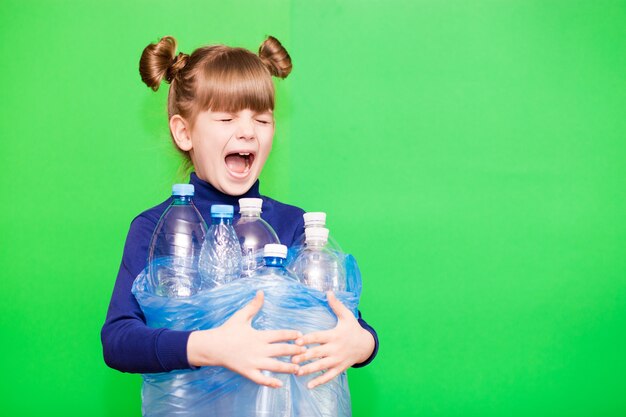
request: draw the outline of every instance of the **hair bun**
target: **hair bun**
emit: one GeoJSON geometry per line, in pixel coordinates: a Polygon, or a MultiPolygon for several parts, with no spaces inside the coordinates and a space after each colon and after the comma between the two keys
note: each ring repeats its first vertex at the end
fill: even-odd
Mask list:
{"type": "Polygon", "coordinates": [[[159,42],[148,45],[144,50],[141,56],[139,66],[139,71],[143,82],[149,87],[156,92],[164,78],[168,83],[172,81],[187,62],[188,55],[183,53],[176,54],[177,41],[172,36],[165,36],[159,40],[159,42]]]}
{"type": "Polygon", "coordinates": [[[189,57],[189,55],[181,52],[172,60],[171,64],[168,68],[166,74],[166,81],[171,82],[176,76],[185,66],[189,57]]]}
{"type": "Polygon", "coordinates": [[[272,75],[283,79],[288,76],[292,69],[292,64],[291,59],[287,51],[277,39],[269,35],[266,40],[261,45],[259,48],[259,56],[261,60],[269,70],[272,75]]]}

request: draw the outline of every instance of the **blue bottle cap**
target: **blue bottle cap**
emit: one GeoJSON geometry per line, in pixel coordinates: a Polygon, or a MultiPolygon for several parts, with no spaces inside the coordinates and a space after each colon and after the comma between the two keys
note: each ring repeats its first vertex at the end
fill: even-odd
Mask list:
{"type": "Polygon", "coordinates": [[[224,218],[232,218],[234,213],[234,207],[231,205],[212,205],[211,208],[211,217],[224,218]]]}
{"type": "Polygon", "coordinates": [[[194,185],[190,184],[174,184],[172,187],[172,195],[175,196],[194,196],[194,185]]]}

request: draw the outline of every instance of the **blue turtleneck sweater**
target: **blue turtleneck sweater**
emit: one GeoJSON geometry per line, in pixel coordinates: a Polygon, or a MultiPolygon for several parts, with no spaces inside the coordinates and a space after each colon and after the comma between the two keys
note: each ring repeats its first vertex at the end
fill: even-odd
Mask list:
{"type": "MultiPolygon", "coordinates": [[[[111,367],[124,372],[145,373],[166,372],[177,369],[191,369],[187,359],[187,343],[190,331],[180,331],[162,328],[157,329],[148,327],[142,311],[131,290],[134,279],[146,267],[150,240],[159,219],[171,202],[169,197],[166,201],[142,213],[132,221],[125,245],[121,264],[114,288],[107,315],[101,334],[105,362],[111,367]]],[[[238,199],[246,197],[263,199],[263,209],[262,218],[272,226],[283,244],[290,246],[304,231],[303,210],[260,195],[258,181],[243,195],[237,197],[224,194],[192,173],[190,179],[195,188],[194,203],[205,220],[210,220],[210,206],[214,204],[227,204],[235,206],[235,212],[238,213],[238,199]]],[[[362,319],[359,311],[359,322],[367,330],[371,332],[376,342],[374,351],[368,360],[354,367],[364,366],[373,360],[378,350],[378,340],[376,332],[362,319]]]]}

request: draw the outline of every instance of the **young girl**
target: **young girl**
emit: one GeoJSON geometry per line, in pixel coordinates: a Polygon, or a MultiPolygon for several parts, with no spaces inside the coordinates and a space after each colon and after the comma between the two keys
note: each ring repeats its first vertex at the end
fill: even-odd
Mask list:
{"type": "MultiPolygon", "coordinates": [[[[176,40],[165,36],[158,43],[147,46],[141,55],[140,70],[142,80],[156,92],[163,79],[170,84],[168,102],[169,126],[174,143],[194,167],[189,182],[195,186],[194,203],[204,218],[210,220],[210,206],[214,204],[231,204],[238,213],[238,199],[242,197],[263,198],[263,218],[273,227],[282,243],[288,246],[303,233],[303,210],[260,195],[258,178],[271,149],[274,132],[274,88],[271,76],[284,78],[292,71],[291,59],[278,40],[269,36],[262,44],[257,55],[245,49],[216,45],[199,48],[190,55],[176,52],[176,40]]],[[[120,268],[101,335],[105,360],[108,366],[124,372],[155,373],[205,366],[224,366],[259,384],[275,387],[281,386],[280,380],[266,375],[261,370],[302,375],[325,370],[309,384],[309,388],[325,383],[351,366],[357,367],[369,364],[376,354],[378,345],[377,334],[359,315],[358,319],[329,292],[329,302],[338,319],[335,329],[303,335],[291,329],[260,331],[251,326],[252,319],[262,307],[264,297],[261,293],[222,325],[214,329],[195,331],[177,331],[164,328],[150,328],[131,290],[133,279],[146,267],[149,243],[158,220],[170,203],[170,199],[142,213],[132,221],[126,242],[120,268]],[[275,358],[290,355],[293,363],[283,362],[275,358]],[[312,361],[301,367],[297,364],[312,361]]]]}

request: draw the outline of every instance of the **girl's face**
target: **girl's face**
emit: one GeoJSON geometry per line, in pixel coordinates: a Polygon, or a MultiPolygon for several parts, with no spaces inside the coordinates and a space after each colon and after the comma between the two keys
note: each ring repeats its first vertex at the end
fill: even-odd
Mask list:
{"type": "Polygon", "coordinates": [[[272,110],[259,113],[249,109],[245,109],[235,113],[206,111],[199,113],[194,126],[190,133],[191,147],[189,151],[198,177],[208,182],[225,194],[236,196],[245,194],[258,178],[271,150],[275,126],[272,110]]]}

